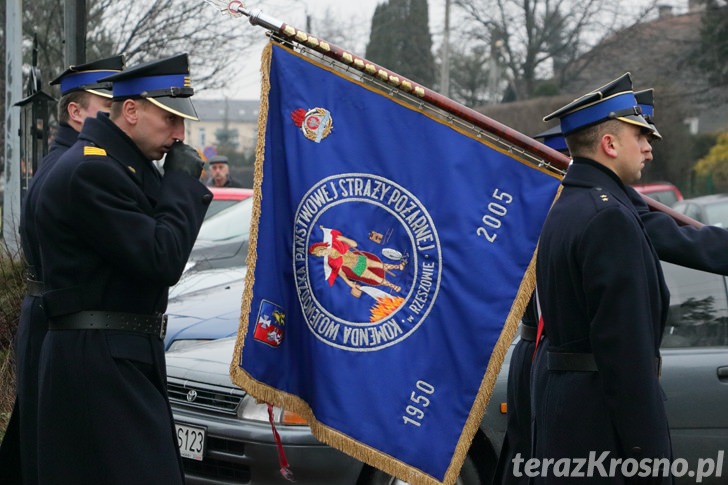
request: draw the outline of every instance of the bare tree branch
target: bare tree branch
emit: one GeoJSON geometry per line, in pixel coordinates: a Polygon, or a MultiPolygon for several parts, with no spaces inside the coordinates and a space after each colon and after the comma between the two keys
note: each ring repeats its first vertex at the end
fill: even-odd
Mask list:
{"type": "Polygon", "coordinates": [[[103,23],[113,41],[112,50],[126,54],[129,66],[180,52],[189,52],[193,85],[196,89],[217,88],[230,84],[246,62],[252,61],[245,55],[252,40],[264,35],[263,31],[237,19],[224,16],[204,2],[192,2],[180,0],[154,0],[150,2],[113,2],[109,0],[101,0],[103,4],[103,23]]]}
{"type": "MultiPolygon", "coordinates": [[[[627,10],[633,14],[625,14],[624,2],[601,0],[455,0],[454,4],[461,10],[467,24],[480,40],[490,45],[499,39],[502,43],[500,63],[505,67],[513,99],[527,99],[538,94],[539,84],[546,79],[554,79],[560,89],[570,67],[581,54],[587,51],[609,34],[642,18],[645,11],[627,10]]],[[[653,0],[646,8],[655,8],[653,0]]]]}

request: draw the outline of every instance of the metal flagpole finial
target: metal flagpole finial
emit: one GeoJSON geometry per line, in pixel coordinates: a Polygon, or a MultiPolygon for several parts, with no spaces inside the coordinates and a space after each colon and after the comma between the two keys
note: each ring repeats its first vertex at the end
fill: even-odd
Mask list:
{"type": "Polygon", "coordinates": [[[234,17],[238,17],[244,15],[244,11],[246,8],[243,2],[236,0],[231,1],[225,0],[205,0],[205,2],[210,4],[217,8],[223,15],[230,15],[234,17]]]}
{"type": "Polygon", "coordinates": [[[244,14],[245,5],[242,1],[235,0],[228,3],[227,8],[228,13],[234,17],[238,17],[244,14]]]}

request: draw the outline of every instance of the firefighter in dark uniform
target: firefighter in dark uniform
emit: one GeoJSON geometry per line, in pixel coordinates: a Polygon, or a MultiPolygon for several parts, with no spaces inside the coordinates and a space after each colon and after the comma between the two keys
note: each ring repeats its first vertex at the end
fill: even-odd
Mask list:
{"type": "Polygon", "coordinates": [[[59,126],[48,153],[40,162],[24,201],[19,228],[24,258],[27,264],[27,282],[28,292],[22,302],[15,347],[16,363],[16,403],[11,420],[17,420],[16,435],[11,431],[5,435],[2,447],[6,447],[12,439],[17,439],[18,459],[13,464],[0,461],[0,467],[8,477],[15,476],[19,483],[22,469],[22,484],[37,484],[37,418],[38,362],[41,345],[48,325],[40,304],[43,285],[40,281],[40,266],[39,251],[32,218],[32,207],[43,179],[48,170],[65,151],[75,143],[86,117],[94,117],[99,110],[108,112],[111,106],[111,82],[98,83],[98,79],[120,71],[124,68],[124,56],[115,56],[70,67],[49,84],[60,85],[61,98],[59,104],[59,126]]]}
{"type": "MultiPolygon", "coordinates": [[[[651,211],[640,194],[630,186],[625,186],[626,191],[637,211],[653,246],[661,260],[690,268],[728,276],[728,260],[725,256],[725,250],[728,246],[728,230],[713,226],[704,226],[699,229],[691,226],[681,226],[668,214],[658,211],[651,211]]],[[[546,350],[549,346],[548,335],[544,331],[533,365],[531,391],[533,395],[532,412],[535,416],[538,412],[537,402],[542,402],[545,383],[549,375],[546,350]]],[[[653,123],[654,109],[654,94],[652,88],[634,93],[636,100],[642,111],[642,116],[654,127],[653,141],[661,138],[653,123]]],[[[514,480],[506,483],[518,483],[514,480]]]]}
{"type": "MultiPolygon", "coordinates": [[[[659,348],[667,315],[669,296],[657,255],[625,187],[638,181],[645,163],[652,159],[650,137],[655,130],[642,116],[633,92],[630,75],[625,75],[547,116],[543,120],[558,118],[574,160],[562,182],[563,190],[547,217],[540,239],[536,270],[538,297],[543,318],[544,333],[549,337],[545,358],[536,361],[532,374],[539,375],[538,365],[546,365],[547,375],[534,392],[533,457],[541,460],[589,459],[590,451],[600,457],[607,452],[607,472],[610,460],[670,459],[672,455],[663,394],[659,383],[660,361],[659,348]]],[[[622,468],[617,467],[615,476],[603,475],[598,468],[594,477],[582,479],[588,483],[629,483],[637,478],[621,474],[622,468]]],[[[564,479],[554,469],[535,478],[535,483],[558,483],[564,479]]],[[[660,482],[661,478],[645,477],[645,482],[660,482]]]]}
{"type": "Polygon", "coordinates": [[[192,93],[187,54],[182,54],[140,65],[99,80],[113,82],[113,103],[110,115],[99,113],[96,118],[87,119],[76,143],[54,165],[45,180],[35,208],[45,287],[43,302],[49,326],[41,351],[39,405],[39,478],[41,484],[65,485],[98,484],[183,484],[184,478],[167,394],[163,340],[168,290],[180,277],[213,195],[199,181],[203,163],[195,150],[184,144],[184,119],[198,119],[189,97],[192,93]],[[163,176],[152,163],[166,155],[163,176]]]}
{"type": "MultiPolygon", "coordinates": [[[[681,226],[668,214],[658,211],[651,211],[640,194],[630,186],[625,187],[661,260],[699,270],[728,275],[728,260],[725,256],[725,251],[728,246],[728,230],[712,226],[705,226],[699,229],[689,226],[681,226]]],[[[513,475],[513,459],[519,454],[524,461],[531,457],[531,415],[530,402],[531,394],[526,376],[531,372],[537,329],[538,313],[533,298],[522,320],[520,341],[516,344],[510,360],[507,397],[508,423],[494,483],[501,484],[527,484],[530,478],[523,472],[519,478],[513,475]]],[[[534,136],[548,146],[569,156],[568,149],[559,125],[534,136]]],[[[641,108],[643,118],[654,126],[654,90],[649,89],[634,93],[636,100],[641,108]]],[[[546,363],[539,365],[534,363],[534,385],[545,382],[548,375],[546,363]]],[[[544,334],[540,343],[537,359],[544,359],[546,354],[543,349],[548,347],[548,339],[544,334]]],[[[655,127],[656,139],[660,138],[655,127]]]]}

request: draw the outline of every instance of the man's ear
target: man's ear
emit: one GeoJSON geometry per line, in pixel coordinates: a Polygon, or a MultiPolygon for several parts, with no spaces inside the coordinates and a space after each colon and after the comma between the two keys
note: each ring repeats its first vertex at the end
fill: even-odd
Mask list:
{"type": "Polygon", "coordinates": [[[84,119],[81,113],[81,105],[77,102],[71,102],[67,105],[67,109],[68,115],[70,120],[82,126],[84,119]]]}
{"type": "Polygon", "coordinates": [[[124,119],[131,125],[136,125],[138,121],[140,113],[140,107],[139,103],[135,100],[131,99],[127,99],[123,101],[121,112],[124,119]]]}
{"type": "Polygon", "coordinates": [[[612,158],[616,158],[618,154],[616,146],[617,142],[616,136],[610,133],[605,133],[602,137],[600,141],[600,148],[608,157],[612,158]]]}

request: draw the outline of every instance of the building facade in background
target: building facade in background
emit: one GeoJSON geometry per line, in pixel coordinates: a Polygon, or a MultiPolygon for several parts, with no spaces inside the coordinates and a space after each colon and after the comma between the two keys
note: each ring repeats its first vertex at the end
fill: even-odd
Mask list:
{"type": "Polygon", "coordinates": [[[237,100],[225,98],[227,99],[196,99],[195,105],[200,121],[194,121],[186,123],[186,142],[203,152],[206,147],[213,147],[218,150],[247,154],[253,153],[255,146],[258,129],[259,100],[237,100]]]}

